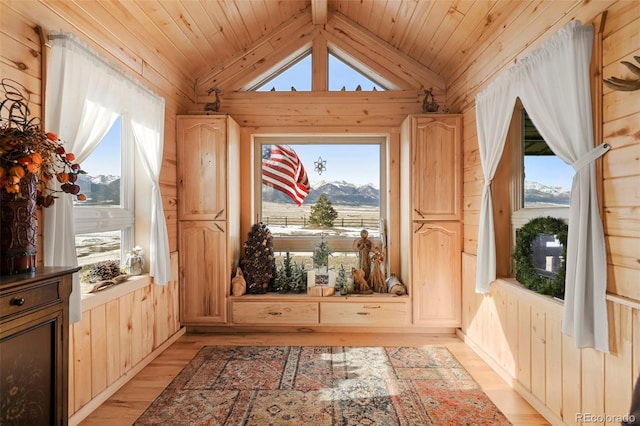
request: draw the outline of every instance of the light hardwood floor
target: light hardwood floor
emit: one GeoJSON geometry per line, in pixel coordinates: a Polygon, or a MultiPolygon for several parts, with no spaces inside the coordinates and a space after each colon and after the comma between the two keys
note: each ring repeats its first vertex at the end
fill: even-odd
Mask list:
{"type": "Polygon", "coordinates": [[[81,426],[100,425],[131,425],[201,348],[206,345],[300,345],[357,346],[446,346],[481,386],[485,392],[502,411],[514,425],[548,425],[549,423],[512,389],[482,360],[456,336],[448,335],[441,336],[418,334],[326,333],[246,333],[218,334],[186,334],[180,338],[82,422],[81,426]]]}

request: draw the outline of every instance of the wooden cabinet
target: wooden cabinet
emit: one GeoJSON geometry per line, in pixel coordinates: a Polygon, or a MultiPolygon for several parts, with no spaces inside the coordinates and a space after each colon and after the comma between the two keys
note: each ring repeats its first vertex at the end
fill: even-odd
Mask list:
{"type": "Polygon", "coordinates": [[[261,324],[278,325],[288,324],[289,325],[313,325],[319,323],[319,306],[317,301],[264,301],[253,301],[232,303],[232,320],[234,324],[248,324],[257,325],[261,324]]]}
{"type": "Polygon", "coordinates": [[[247,295],[239,297],[231,297],[230,302],[232,314],[231,321],[233,325],[272,326],[304,326],[308,327],[319,326],[320,330],[323,326],[350,327],[407,327],[411,322],[411,304],[408,296],[397,297],[387,294],[376,294],[369,296],[343,296],[315,297],[307,295],[289,295],[265,294],[263,295],[247,295]]]}
{"type": "Polygon", "coordinates": [[[230,279],[234,266],[239,261],[239,185],[239,126],[227,115],[177,116],[177,162],[178,184],[179,256],[181,307],[181,322],[185,325],[223,324],[227,322],[227,299],[230,293],[230,279]]]}
{"type": "Polygon", "coordinates": [[[414,222],[413,238],[411,280],[411,286],[413,294],[413,323],[417,325],[450,327],[461,327],[461,266],[462,224],[455,222],[414,222]]]}
{"type": "Polygon", "coordinates": [[[228,188],[227,173],[228,166],[227,161],[227,119],[218,117],[187,116],[178,118],[177,127],[177,155],[178,159],[177,172],[178,193],[180,197],[178,208],[178,212],[180,220],[225,220],[227,216],[227,192],[228,188]]]}
{"type": "Polygon", "coordinates": [[[181,321],[185,324],[226,323],[226,302],[227,288],[229,284],[231,269],[229,263],[233,263],[232,254],[228,252],[228,240],[226,230],[226,223],[222,221],[180,221],[179,228],[181,239],[180,257],[182,261],[180,265],[182,286],[181,297],[181,321]]]}
{"type": "Polygon", "coordinates": [[[415,116],[408,118],[407,126],[410,133],[410,142],[411,194],[412,220],[462,220],[462,117],[457,115],[431,115],[429,116],[415,116]]]}
{"type": "Polygon", "coordinates": [[[68,400],[69,320],[68,303],[71,290],[71,274],[80,268],[44,267],[37,269],[35,273],[0,277],[0,424],[47,424],[66,425],[68,421],[68,400]]]}
{"type": "Polygon", "coordinates": [[[336,302],[330,301],[326,302],[322,301],[320,321],[323,324],[337,325],[337,324],[360,325],[380,327],[406,326],[410,323],[409,306],[401,301],[397,303],[391,302],[383,302],[373,299],[369,300],[360,298],[360,300],[355,300],[336,302]]]}
{"type": "Polygon", "coordinates": [[[461,323],[462,194],[462,116],[453,114],[425,114],[408,117],[401,127],[400,150],[402,164],[408,165],[401,170],[401,249],[403,253],[401,263],[401,278],[408,286],[412,301],[412,324],[418,327],[459,327],[461,323]]]}

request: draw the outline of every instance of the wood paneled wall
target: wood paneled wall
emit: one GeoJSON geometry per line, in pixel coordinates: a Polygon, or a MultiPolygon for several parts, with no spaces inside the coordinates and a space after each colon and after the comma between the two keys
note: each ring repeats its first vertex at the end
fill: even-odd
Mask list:
{"type": "Polygon", "coordinates": [[[178,293],[178,257],[176,251],[171,258],[174,277],[166,286],[158,286],[149,282],[148,278],[140,277],[141,285],[127,283],[109,290],[108,301],[104,302],[106,293],[93,294],[83,301],[83,311],[82,320],[70,326],[69,396],[69,411],[72,424],[76,424],[103,402],[169,345],[178,336],[180,331],[178,293]]]}
{"type": "MultiPolygon", "coordinates": [[[[576,349],[573,339],[561,333],[562,303],[531,293],[508,281],[494,282],[490,295],[479,295],[474,292],[479,208],[483,179],[478,150],[474,96],[514,61],[536,47],[571,19],[580,19],[584,23],[593,23],[597,32],[602,28],[602,49],[594,51],[596,63],[601,62],[603,68],[596,70],[596,78],[615,76],[625,78],[633,77],[619,62],[640,54],[640,3],[629,1],[581,3],[571,16],[560,17],[548,15],[541,9],[526,27],[526,32],[536,36],[524,46],[520,40],[523,28],[514,19],[484,52],[472,52],[459,77],[450,82],[448,98],[457,100],[456,105],[464,115],[464,225],[463,286],[463,334],[465,341],[479,353],[537,409],[555,424],[579,424],[577,413],[620,415],[628,413],[634,381],[640,373],[640,224],[638,220],[640,175],[640,92],[619,92],[604,88],[593,102],[602,112],[601,126],[604,140],[613,147],[602,159],[602,201],[608,260],[608,305],[610,353],[606,354],[590,349],[576,349]],[[608,12],[602,24],[602,11],[608,12]]],[[[497,177],[493,187],[504,187],[506,177],[497,177]]],[[[499,220],[508,220],[508,212],[496,211],[499,220]]]]}

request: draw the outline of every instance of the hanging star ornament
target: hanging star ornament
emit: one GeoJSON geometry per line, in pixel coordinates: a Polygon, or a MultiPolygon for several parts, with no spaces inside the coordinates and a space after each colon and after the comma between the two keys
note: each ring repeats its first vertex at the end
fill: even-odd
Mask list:
{"type": "Polygon", "coordinates": [[[317,161],[315,162],[314,163],[315,168],[314,169],[317,173],[321,175],[323,171],[327,170],[326,165],[326,160],[323,160],[322,157],[319,157],[317,161]]]}

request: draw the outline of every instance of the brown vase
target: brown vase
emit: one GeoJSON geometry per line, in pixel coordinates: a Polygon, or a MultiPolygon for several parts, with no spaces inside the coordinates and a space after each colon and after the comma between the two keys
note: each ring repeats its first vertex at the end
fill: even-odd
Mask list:
{"type": "Polygon", "coordinates": [[[36,267],[37,208],[36,204],[37,186],[37,177],[32,174],[27,174],[21,181],[19,190],[22,197],[16,199],[16,194],[9,194],[0,190],[0,275],[7,275],[34,272],[36,267]]]}

